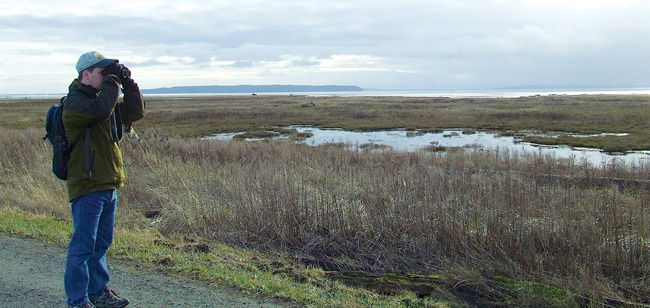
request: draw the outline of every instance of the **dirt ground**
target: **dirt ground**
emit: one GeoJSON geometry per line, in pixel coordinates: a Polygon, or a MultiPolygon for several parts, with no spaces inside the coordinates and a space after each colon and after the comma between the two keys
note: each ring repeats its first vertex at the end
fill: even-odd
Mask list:
{"type": "MultiPolygon", "coordinates": [[[[0,233],[0,308],[27,307],[67,307],[63,281],[66,250],[59,247],[50,246],[36,241],[0,233]]],[[[179,277],[174,277],[160,273],[145,272],[134,267],[108,259],[111,272],[111,286],[118,294],[131,300],[129,308],[146,307],[257,307],[296,307],[272,299],[239,294],[232,290],[216,287],[179,277]]]]}

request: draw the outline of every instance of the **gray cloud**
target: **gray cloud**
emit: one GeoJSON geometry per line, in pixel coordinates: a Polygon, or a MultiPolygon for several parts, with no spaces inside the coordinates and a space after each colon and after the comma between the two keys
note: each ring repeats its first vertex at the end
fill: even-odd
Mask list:
{"type": "Polygon", "coordinates": [[[0,71],[13,76],[0,85],[0,93],[33,91],[33,81],[24,71],[41,71],[43,89],[55,89],[67,86],[74,73],[74,64],[81,53],[90,50],[99,50],[107,56],[118,58],[130,67],[146,87],[157,87],[180,79],[201,84],[274,84],[283,82],[356,84],[363,87],[465,88],[506,86],[521,84],[576,84],[631,85],[650,84],[650,75],[646,63],[650,62],[650,20],[645,15],[650,9],[650,3],[640,0],[577,0],[569,2],[555,0],[445,1],[439,0],[387,1],[379,2],[370,0],[311,2],[288,0],[265,2],[259,0],[223,1],[170,1],[117,3],[110,10],[98,3],[88,3],[86,8],[72,10],[72,4],[27,0],[15,5],[0,2],[0,30],[4,56],[0,58],[0,71]]]}
{"type": "Polygon", "coordinates": [[[253,62],[249,61],[237,61],[231,65],[233,66],[231,67],[236,67],[234,68],[241,67],[253,67],[253,62]]]}
{"type": "Polygon", "coordinates": [[[154,66],[167,65],[167,64],[161,61],[153,59],[149,60],[148,60],[140,62],[132,62],[128,63],[128,65],[130,68],[137,67],[145,67],[154,66]]]}

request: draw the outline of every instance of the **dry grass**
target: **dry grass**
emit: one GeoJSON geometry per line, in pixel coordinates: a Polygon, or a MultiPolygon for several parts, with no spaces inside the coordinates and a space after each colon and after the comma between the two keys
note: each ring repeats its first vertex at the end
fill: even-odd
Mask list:
{"type": "Polygon", "coordinates": [[[444,273],[458,265],[478,271],[485,277],[502,275],[516,279],[543,282],[569,289],[586,298],[618,298],[642,302],[650,293],[644,282],[649,273],[650,249],[645,242],[649,231],[647,186],[620,189],[612,182],[603,182],[602,177],[646,181],[650,174],[646,166],[609,165],[597,168],[533,155],[521,159],[506,152],[499,153],[476,151],[450,154],[406,153],[365,153],[349,151],[336,147],[314,147],[275,142],[228,142],[176,139],[147,134],[142,142],[128,146],[130,184],[125,191],[129,204],[139,203],[142,210],[161,210],[164,214],[158,225],[161,232],[196,234],[259,249],[281,249],[338,263],[344,268],[386,272],[444,273]]]}
{"type": "Polygon", "coordinates": [[[22,208],[41,213],[51,214],[61,217],[66,217],[69,212],[69,204],[67,200],[67,190],[64,182],[52,177],[51,166],[51,145],[42,139],[45,133],[34,129],[19,130],[9,129],[1,132],[0,137],[2,148],[0,155],[0,171],[3,175],[0,179],[0,204],[6,203],[13,204],[22,208]]]}
{"type": "MultiPolygon", "coordinates": [[[[409,272],[449,274],[448,269],[461,267],[479,272],[481,277],[504,276],[519,280],[542,282],[575,292],[580,297],[598,302],[610,298],[639,302],[647,299],[650,249],[646,243],[649,229],[647,202],[648,188],[619,190],[615,185],[595,185],[601,176],[645,180],[649,175],[646,166],[627,167],[614,165],[597,168],[535,156],[514,159],[510,154],[476,151],[450,154],[404,153],[360,153],[333,147],[318,148],[277,142],[227,142],[169,138],[155,133],[144,133],[142,142],[124,142],[130,184],[121,193],[120,225],[147,227],[152,223],[142,215],[152,209],[164,213],[155,226],[165,234],[198,235],[260,249],[279,249],[338,263],[344,268],[388,272],[409,272]],[[565,176],[582,181],[552,183],[547,175],[565,176]]],[[[65,190],[50,174],[48,150],[37,131],[7,131],[0,141],[5,150],[0,159],[4,176],[0,199],[20,207],[67,217],[65,190]]]]}

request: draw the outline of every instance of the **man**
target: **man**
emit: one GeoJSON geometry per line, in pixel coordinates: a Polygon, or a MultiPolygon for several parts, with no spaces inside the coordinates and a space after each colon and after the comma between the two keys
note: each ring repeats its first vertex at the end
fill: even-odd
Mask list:
{"type": "Polygon", "coordinates": [[[67,185],[74,227],[74,231],[69,244],[64,281],[67,298],[67,304],[71,307],[124,307],[129,304],[129,300],[120,297],[108,287],[109,281],[109,274],[106,262],[106,253],[112,242],[117,202],[117,189],[122,187],[125,179],[120,142],[124,126],[130,131],[131,124],[144,116],[144,101],[138,86],[130,77],[130,71],[116,60],[106,58],[96,51],[81,54],[76,66],[79,76],[70,85],[68,94],[64,102],[63,121],[67,140],[80,140],[71,155],[68,167],[67,185]],[[120,86],[124,94],[123,103],[118,103],[120,86]]]}

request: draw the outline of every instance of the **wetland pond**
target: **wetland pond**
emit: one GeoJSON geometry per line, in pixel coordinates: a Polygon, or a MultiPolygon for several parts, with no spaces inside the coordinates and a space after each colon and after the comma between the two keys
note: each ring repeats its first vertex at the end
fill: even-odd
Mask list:
{"type": "MultiPolygon", "coordinates": [[[[631,165],[641,165],[650,162],[650,154],[646,152],[635,152],[624,154],[615,154],[605,153],[597,149],[577,148],[565,146],[550,146],[521,142],[521,138],[492,132],[453,130],[447,130],[435,132],[428,132],[396,130],[365,132],[348,131],[340,129],[328,129],[306,126],[291,126],[267,131],[272,134],[271,139],[282,140],[290,139],[313,146],[332,144],[347,144],[351,149],[362,150],[378,150],[391,149],[399,151],[417,151],[421,150],[440,151],[463,148],[473,150],[478,149],[506,151],[512,153],[548,155],[560,159],[572,159],[577,163],[588,162],[594,165],[610,164],[615,162],[631,165]]],[[[262,138],[248,137],[243,133],[225,133],[206,137],[203,139],[210,139],[229,140],[233,139],[258,140],[262,138]]],[[[615,134],[623,136],[627,134],[615,134]]]]}

